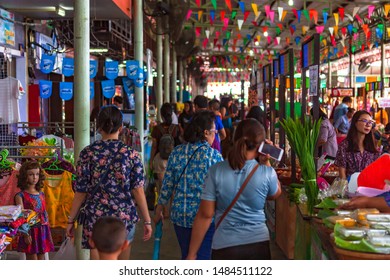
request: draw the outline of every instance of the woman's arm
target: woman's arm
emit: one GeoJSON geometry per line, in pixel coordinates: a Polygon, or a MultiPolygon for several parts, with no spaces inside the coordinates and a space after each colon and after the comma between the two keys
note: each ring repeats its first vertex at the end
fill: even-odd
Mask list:
{"type": "Polygon", "coordinates": [[[390,207],[387,203],[384,197],[355,197],[351,199],[351,201],[345,204],[340,207],[342,209],[352,210],[360,208],[375,208],[379,210],[381,212],[390,213],[390,207]]]}
{"type": "Polygon", "coordinates": [[[346,176],[346,168],[342,167],[339,167],[339,178],[344,179],[348,178],[346,176]]]}
{"type": "Polygon", "coordinates": [[[219,135],[220,141],[224,140],[226,137],[226,132],[224,128],[223,128],[218,131],[219,135]]]}
{"type": "Polygon", "coordinates": [[[132,193],[136,202],[138,206],[142,217],[144,221],[144,231],[143,240],[146,241],[150,239],[152,234],[151,219],[149,213],[145,196],[144,189],[141,187],[132,190],[132,193]]]}
{"type": "Polygon", "coordinates": [[[187,256],[187,260],[195,260],[197,256],[197,253],[200,247],[206,233],[209,228],[215,213],[215,201],[201,200],[200,206],[196,216],[194,220],[191,236],[189,251],[187,256]]]}
{"type": "Polygon", "coordinates": [[[22,209],[24,209],[23,205],[23,201],[21,196],[20,195],[16,195],[15,197],[15,201],[16,205],[20,205],[22,209]]]}
{"type": "Polygon", "coordinates": [[[269,196],[268,195],[267,200],[275,200],[280,196],[281,192],[281,185],[279,179],[277,185],[277,190],[275,194],[271,196],[269,196]]]}
{"type": "Polygon", "coordinates": [[[71,210],[68,219],[68,223],[66,231],[66,235],[70,237],[73,237],[74,221],[75,223],[76,216],[78,213],[81,206],[85,200],[87,195],[86,193],[76,192],[73,200],[71,210]]]}

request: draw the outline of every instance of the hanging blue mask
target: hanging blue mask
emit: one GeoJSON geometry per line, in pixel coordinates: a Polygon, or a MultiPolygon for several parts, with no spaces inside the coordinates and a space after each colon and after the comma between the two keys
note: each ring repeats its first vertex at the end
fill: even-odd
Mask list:
{"type": "Polygon", "coordinates": [[[108,98],[112,98],[114,96],[115,92],[115,84],[114,80],[103,80],[105,81],[101,81],[102,90],[104,97],[108,98]]]}
{"type": "Polygon", "coordinates": [[[90,99],[93,99],[95,94],[94,82],[90,82],[90,99]]]}
{"type": "Polygon", "coordinates": [[[97,60],[90,60],[90,76],[91,80],[93,77],[94,79],[97,73],[98,64],[97,60]]]}
{"type": "Polygon", "coordinates": [[[52,94],[52,81],[42,80],[40,80],[39,83],[39,87],[40,97],[44,99],[45,99],[49,98],[52,94]]]}
{"type": "Polygon", "coordinates": [[[68,101],[72,99],[73,97],[73,82],[60,82],[60,96],[62,100],[68,101]]]}
{"type": "Polygon", "coordinates": [[[118,61],[106,61],[105,64],[105,76],[109,79],[113,79],[117,78],[118,74],[118,61]]]}
{"type": "Polygon", "coordinates": [[[126,67],[127,77],[130,79],[135,80],[137,78],[137,74],[139,66],[139,62],[134,60],[129,60],[127,61],[126,62],[126,67]]]}
{"type": "Polygon", "coordinates": [[[74,58],[63,58],[62,69],[62,73],[65,77],[69,77],[74,75],[74,58]]]}
{"type": "Polygon", "coordinates": [[[54,67],[55,61],[56,56],[52,55],[49,55],[45,53],[43,53],[41,58],[40,67],[41,72],[48,74],[52,72],[54,67]]]}

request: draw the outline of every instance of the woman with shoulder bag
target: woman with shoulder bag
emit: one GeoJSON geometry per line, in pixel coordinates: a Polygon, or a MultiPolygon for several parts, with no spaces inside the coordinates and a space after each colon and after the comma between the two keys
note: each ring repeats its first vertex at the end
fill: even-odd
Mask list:
{"type": "MultiPolygon", "coordinates": [[[[135,226],[139,219],[136,208],[137,203],[143,219],[144,233],[143,237],[144,241],[150,239],[152,232],[151,222],[144,193],[144,174],[142,160],[137,151],[126,145],[118,139],[122,126],[123,116],[117,106],[103,106],[98,114],[97,124],[103,138],[86,147],[81,151],[77,165],[76,191],[68,221],[67,236],[74,236],[74,223],[81,207],[84,221],[79,221],[83,227],[82,244],[83,249],[91,249],[91,259],[98,259],[97,250],[90,247],[88,241],[91,236],[94,224],[102,216],[116,216],[126,225],[127,239],[131,243],[134,237],[135,226]]],[[[129,260],[131,245],[118,256],[123,260],[129,260]]]]}
{"type": "Polygon", "coordinates": [[[228,156],[228,161],[218,163],[210,168],[205,181],[205,187],[202,194],[199,210],[194,221],[189,251],[187,259],[195,259],[199,251],[200,244],[215,214],[216,227],[212,245],[212,259],[271,259],[269,244],[269,236],[264,209],[266,200],[275,199],[280,195],[281,191],[276,172],[270,165],[267,157],[261,156],[260,161],[266,164],[259,165],[255,159],[259,158],[258,148],[265,138],[265,129],[256,119],[246,119],[239,123],[235,133],[233,146],[228,156]]]}
{"type": "MultiPolygon", "coordinates": [[[[184,132],[184,137],[187,144],[183,144],[176,147],[170,155],[159,198],[155,216],[155,223],[159,222],[162,217],[163,206],[169,204],[172,194],[173,198],[170,217],[173,223],[176,234],[181,250],[183,260],[187,257],[189,242],[191,238],[192,225],[199,206],[203,183],[208,170],[212,165],[223,160],[221,154],[216,150],[211,147],[217,132],[215,128],[214,119],[214,113],[207,111],[202,111],[195,114],[184,132]]],[[[211,242],[214,231],[214,226],[213,224],[206,229],[205,238],[201,240],[200,249],[198,255],[198,259],[210,259],[211,253],[211,242]]]]}

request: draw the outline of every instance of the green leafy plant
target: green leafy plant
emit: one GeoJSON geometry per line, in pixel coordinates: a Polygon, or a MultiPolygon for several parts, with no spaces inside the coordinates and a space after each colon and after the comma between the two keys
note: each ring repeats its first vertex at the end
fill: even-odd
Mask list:
{"type": "Polygon", "coordinates": [[[313,123],[310,118],[305,118],[303,123],[299,118],[291,119],[293,118],[288,118],[281,121],[281,124],[286,133],[287,138],[292,148],[296,154],[299,160],[301,168],[301,175],[304,182],[305,191],[307,198],[307,206],[309,214],[313,214],[314,207],[317,203],[318,192],[318,188],[316,180],[316,170],[314,158],[314,152],[318,138],[321,122],[321,120],[317,120],[313,123]]]}

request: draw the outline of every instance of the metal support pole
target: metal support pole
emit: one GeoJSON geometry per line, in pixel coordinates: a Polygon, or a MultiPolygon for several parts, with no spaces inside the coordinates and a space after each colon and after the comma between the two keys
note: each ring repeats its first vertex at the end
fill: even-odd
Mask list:
{"type": "Polygon", "coordinates": [[[172,73],[171,92],[171,101],[174,103],[178,102],[177,101],[177,58],[175,46],[174,44],[172,47],[172,73]]]}
{"type": "Polygon", "coordinates": [[[162,105],[163,95],[163,36],[158,34],[163,34],[162,33],[162,21],[160,17],[158,17],[157,20],[157,34],[156,38],[157,50],[156,57],[157,55],[157,74],[156,93],[156,97],[157,121],[160,122],[161,118],[160,109],[162,105]]]}
{"type": "Polygon", "coordinates": [[[167,34],[165,34],[164,39],[164,102],[163,100],[164,103],[168,102],[169,104],[170,100],[170,80],[169,82],[170,74],[170,64],[169,66],[170,60],[170,52],[169,39],[169,35],[167,34]]]}
{"type": "MultiPolygon", "coordinates": [[[[384,97],[384,91],[385,85],[384,81],[385,77],[385,66],[386,54],[385,50],[384,39],[382,39],[381,44],[381,74],[380,74],[382,86],[381,87],[381,97],[384,97]]],[[[380,121],[383,123],[383,120],[380,121]]],[[[383,31],[386,32],[388,31],[383,31]]],[[[385,36],[384,34],[383,36],[385,36]]]]}
{"type": "Polygon", "coordinates": [[[184,66],[184,62],[182,58],[183,57],[179,57],[178,61],[179,71],[179,102],[183,102],[183,93],[184,87],[183,89],[184,83],[184,75],[183,70],[184,66]]]}
{"type": "MultiPolygon", "coordinates": [[[[74,85],[74,119],[76,120],[74,124],[74,136],[75,144],[74,153],[76,162],[82,149],[89,144],[90,138],[90,125],[89,121],[90,103],[90,89],[89,64],[90,57],[89,53],[90,45],[90,2],[83,0],[75,0],[74,13],[74,54],[75,62],[74,85]]],[[[82,228],[80,225],[76,231],[75,241],[77,254],[77,259],[89,259],[89,250],[81,250],[81,244],[82,228]]]]}
{"type": "MultiPolygon", "coordinates": [[[[143,70],[143,21],[142,0],[133,0],[134,6],[134,42],[135,58],[139,63],[139,67],[143,70]]],[[[142,158],[144,159],[144,124],[144,86],[140,87],[135,87],[135,125],[138,131],[140,137],[141,143],[140,147],[141,147],[140,153],[142,158]]]]}

